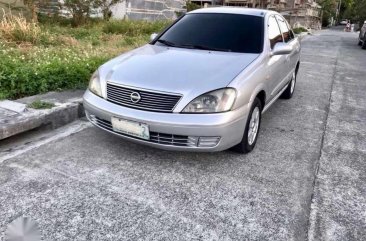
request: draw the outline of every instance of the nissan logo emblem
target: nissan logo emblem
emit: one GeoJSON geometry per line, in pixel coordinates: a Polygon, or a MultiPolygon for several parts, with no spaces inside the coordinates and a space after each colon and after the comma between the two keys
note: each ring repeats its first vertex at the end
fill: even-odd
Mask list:
{"type": "Polygon", "coordinates": [[[139,93],[137,92],[132,92],[130,95],[130,99],[132,103],[136,103],[140,101],[141,99],[141,97],[139,93]]]}

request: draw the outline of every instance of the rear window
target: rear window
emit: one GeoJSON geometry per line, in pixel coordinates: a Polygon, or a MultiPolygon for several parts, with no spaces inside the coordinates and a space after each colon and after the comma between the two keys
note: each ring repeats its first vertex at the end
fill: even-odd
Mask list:
{"type": "Polygon", "coordinates": [[[170,28],[160,37],[158,42],[162,43],[163,42],[168,43],[175,47],[209,49],[223,51],[245,53],[261,53],[263,46],[263,17],[237,14],[202,13],[201,13],[195,14],[188,14],[181,19],[170,28]]]}

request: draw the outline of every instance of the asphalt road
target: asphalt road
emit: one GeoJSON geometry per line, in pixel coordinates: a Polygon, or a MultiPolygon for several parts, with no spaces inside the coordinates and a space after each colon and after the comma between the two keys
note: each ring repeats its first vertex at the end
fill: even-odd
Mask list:
{"type": "Polygon", "coordinates": [[[14,153],[12,158],[3,158],[0,164],[0,236],[2,241],[6,225],[18,216],[26,216],[36,220],[44,240],[309,240],[366,240],[366,180],[365,176],[366,132],[365,128],[366,52],[357,47],[356,34],[325,30],[306,37],[303,42],[301,64],[295,93],[292,100],[278,100],[264,116],[256,149],[248,155],[240,155],[230,151],[215,153],[188,153],[163,151],[130,143],[92,127],[79,129],[68,136],[50,133],[35,142],[36,148],[14,153]]]}

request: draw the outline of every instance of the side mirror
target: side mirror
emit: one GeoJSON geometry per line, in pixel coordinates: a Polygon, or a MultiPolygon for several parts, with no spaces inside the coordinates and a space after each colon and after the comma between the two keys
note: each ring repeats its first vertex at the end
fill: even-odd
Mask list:
{"type": "Polygon", "coordinates": [[[150,36],[150,41],[152,41],[159,35],[156,33],[152,33],[150,36]]]}
{"type": "Polygon", "coordinates": [[[286,43],[276,43],[271,53],[271,56],[276,55],[284,55],[289,54],[293,51],[293,47],[290,45],[286,43]]]}

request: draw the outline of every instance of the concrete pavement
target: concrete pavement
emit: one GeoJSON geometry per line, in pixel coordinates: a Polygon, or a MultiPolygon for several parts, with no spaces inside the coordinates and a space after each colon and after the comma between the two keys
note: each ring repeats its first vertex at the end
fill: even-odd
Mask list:
{"type": "Polygon", "coordinates": [[[54,129],[69,123],[85,115],[82,106],[82,98],[83,90],[70,90],[72,91],[54,92],[27,97],[13,101],[7,100],[0,101],[0,140],[7,138],[41,127],[48,126],[54,129]],[[42,101],[54,105],[52,108],[40,109],[31,109],[28,105],[38,101],[42,101]]]}
{"type": "MultiPolygon", "coordinates": [[[[316,33],[303,41],[302,63],[293,100],[278,100],[263,117],[262,127],[256,149],[248,155],[241,155],[228,151],[217,153],[187,153],[163,151],[127,142],[95,128],[87,128],[67,137],[61,137],[2,161],[0,167],[0,237],[2,237],[7,224],[19,216],[27,216],[37,221],[44,240],[309,240],[366,240],[365,225],[365,182],[364,175],[365,128],[363,124],[365,117],[363,92],[366,88],[363,84],[365,73],[361,66],[366,60],[366,52],[358,48],[355,34],[327,30],[316,33]]],[[[13,150],[3,150],[9,154],[13,150]]]]}
{"type": "Polygon", "coordinates": [[[337,65],[334,74],[334,81],[331,94],[331,102],[323,145],[316,182],[311,217],[311,224],[309,234],[310,240],[366,240],[366,100],[365,96],[366,86],[366,51],[361,50],[359,46],[355,46],[355,38],[351,38],[348,32],[335,35],[334,40],[340,43],[336,56],[337,65]]]}

